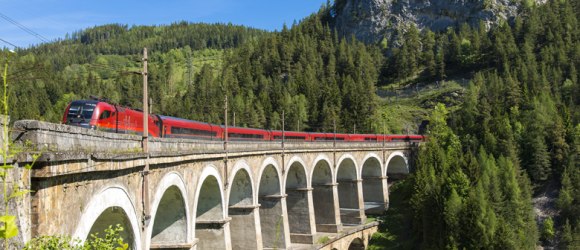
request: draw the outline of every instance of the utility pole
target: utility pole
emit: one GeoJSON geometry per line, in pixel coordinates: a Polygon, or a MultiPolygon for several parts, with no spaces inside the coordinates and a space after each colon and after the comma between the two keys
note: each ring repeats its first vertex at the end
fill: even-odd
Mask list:
{"type": "Polygon", "coordinates": [[[224,135],[224,150],[227,150],[228,134],[228,99],[227,95],[225,95],[224,106],[224,122],[225,126],[224,135]]]}
{"type": "Polygon", "coordinates": [[[144,153],[148,153],[148,118],[149,114],[148,107],[149,109],[148,100],[148,91],[147,87],[148,83],[147,80],[148,78],[147,73],[147,50],[148,49],[144,48],[143,53],[143,73],[142,71],[143,78],[143,145],[142,143],[143,151],[144,153]]]}
{"type": "Polygon", "coordinates": [[[281,158],[282,156],[282,173],[285,173],[285,167],[284,169],[285,161],[285,112],[283,109],[282,114],[282,140],[281,144],[282,148],[282,153],[281,158]]]}
{"type": "Polygon", "coordinates": [[[225,153],[224,162],[224,190],[226,190],[229,184],[228,181],[228,158],[229,158],[227,149],[228,137],[228,97],[226,93],[224,100],[224,149],[225,153]]]}
{"type": "Polygon", "coordinates": [[[142,193],[143,211],[143,220],[142,218],[143,225],[142,230],[145,231],[149,224],[151,216],[150,210],[148,176],[149,172],[149,163],[148,140],[148,127],[149,109],[148,102],[148,92],[147,88],[148,84],[147,79],[148,79],[147,62],[147,50],[148,49],[144,48],[143,53],[143,73],[142,71],[143,79],[143,125],[142,148],[143,152],[146,156],[144,169],[142,173],[143,177],[142,193]]]}
{"type": "Polygon", "coordinates": [[[283,109],[282,116],[282,143],[284,143],[285,137],[285,112],[283,109]]]}
{"type": "Polygon", "coordinates": [[[333,118],[333,148],[336,148],[336,118],[333,118]]]}

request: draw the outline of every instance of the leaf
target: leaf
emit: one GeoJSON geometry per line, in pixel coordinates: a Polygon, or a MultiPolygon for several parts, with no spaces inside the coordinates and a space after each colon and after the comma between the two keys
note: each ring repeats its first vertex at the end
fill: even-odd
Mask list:
{"type": "Polygon", "coordinates": [[[15,167],[11,164],[3,164],[2,167],[5,171],[6,170],[14,168],[15,167]]]}
{"type": "Polygon", "coordinates": [[[118,243],[122,246],[116,248],[116,250],[127,250],[129,247],[128,243],[123,243],[123,242],[122,238],[121,241],[120,239],[118,243]]]}
{"type": "Polygon", "coordinates": [[[18,229],[15,222],[16,218],[15,216],[7,215],[3,215],[5,216],[0,216],[0,222],[4,222],[4,225],[0,226],[0,238],[7,239],[14,237],[18,235],[18,229]]]}
{"type": "Polygon", "coordinates": [[[25,195],[33,191],[26,189],[18,189],[18,191],[13,192],[9,197],[8,199],[11,200],[9,199],[17,198],[21,198],[25,195]]]}

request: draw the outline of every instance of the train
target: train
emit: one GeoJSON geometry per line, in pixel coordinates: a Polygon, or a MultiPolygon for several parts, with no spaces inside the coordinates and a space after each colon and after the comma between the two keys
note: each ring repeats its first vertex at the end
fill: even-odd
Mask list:
{"type": "MultiPolygon", "coordinates": [[[[383,134],[357,134],[289,131],[259,129],[253,128],[235,127],[220,125],[151,113],[148,118],[148,135],[153,137],[174,138],[184,138],[202,140],[226,140],[226,130],[227,132],[227,140],[232,141],[302,141],[306,142],[327,141],[366,142],[425,142],[426,136],[410,134],[405,135],[383,134]]],[[[66,109],[62,120],[63,124],[116,133],[143,134],[143,111],[111,103],[106,100],[96,98],[87,100],[75,100],[69,103],[66,109]]]]}

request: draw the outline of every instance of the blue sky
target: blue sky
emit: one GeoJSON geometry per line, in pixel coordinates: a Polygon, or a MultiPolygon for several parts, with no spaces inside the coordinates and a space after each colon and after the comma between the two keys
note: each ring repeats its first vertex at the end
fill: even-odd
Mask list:
{"type": "MultiPolygon", "coordinates": [[[[297,21],[317,11],[327,0],[187,0],[143,0],[139,1],[133,0],[0,0],[0,13],[8,17],[51,41],[58,38],[64,38],[66,34],[86,28],[104,24],[115,23],[134,25],[161,25],[183,20],[193,22],[216,23],[231,23],[269,30],[280,30],[284,23],[291,25],[294,20],[297,21]]],[[[4,19],[0,18],[0,38],[20,47],[25,48],[42,42],[42,40],[26,32],[4,19]]],[[[13,48],[0,40],[0,48],[4,47],[13,48]]]]}

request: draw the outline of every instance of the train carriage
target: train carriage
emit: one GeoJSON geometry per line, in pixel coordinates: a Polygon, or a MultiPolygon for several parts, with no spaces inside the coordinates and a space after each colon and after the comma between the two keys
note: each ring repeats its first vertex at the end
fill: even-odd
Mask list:
{"type": "MultiPolygon", "coordinates": [[[[65,111],[62,122],[65,124],[110,132],[121,133],[141,134],[143,130],[143,113],[139,110],[108,103],[103,99],[95,100],[77,100],[70,103],[65,111]]],[[[251,128],[233,127],[227,127],[227,134],[228,140],[235,141],[283,141],[307,141],[316,142],[333,141],[378,142],[389,141],[420,142],[426,140],[423,135],[388,135],[366,134],[324,133],[318,132],[314,133],[291,131],[268,130],[251,128]]],[[[224,125],[218,125],[169,116],[157,115],[149,115],[148,129],[150,137],[185,138],[204,140],[225,140],[226,129],[224,125]]]]}

